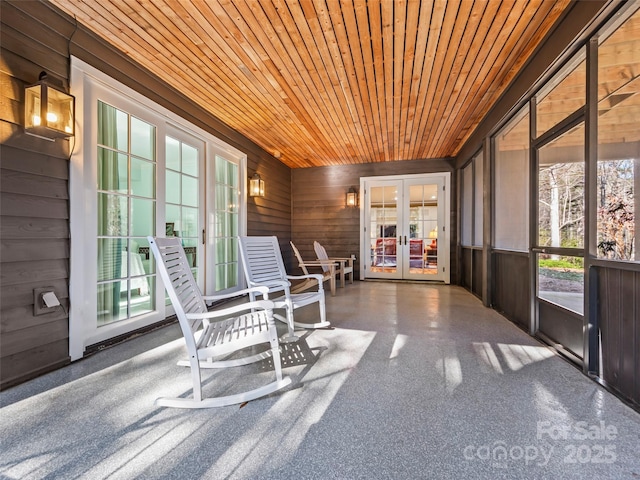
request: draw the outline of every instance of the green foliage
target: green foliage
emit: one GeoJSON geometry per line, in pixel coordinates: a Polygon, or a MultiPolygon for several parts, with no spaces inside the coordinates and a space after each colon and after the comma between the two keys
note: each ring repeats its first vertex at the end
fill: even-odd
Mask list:
{"type": "Polygon", "coordinates": [[[584,267],[584,262],[582,258],[576,257],[562,257],[564,258],[556,259],[551,258],[545,259],[540,258],[539,262],[539,266],[543,268],[556,269],[580,269],[584,267]]]}

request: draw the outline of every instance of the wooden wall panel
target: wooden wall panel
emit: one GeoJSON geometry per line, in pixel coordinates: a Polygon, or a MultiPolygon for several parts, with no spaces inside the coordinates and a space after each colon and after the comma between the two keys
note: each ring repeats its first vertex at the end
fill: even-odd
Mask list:
{"type": "Polygon", "coordinates": [[[472,254],[473,252],[471,248],[462,247],[460,248],[461,256],[459,260],[461,273],[460,274],[460,285],[469,291],[472,291],[473,281],[473,265],[472,254]]]}
{"type": "Polygon", "coordinates": [[[640,406],[640,272],[636,271],[598,267],[598,316],[600,327],[602,347],[602,356],[601,360],[603,372],[602,378],[608,385],[629,401],[640,406]]]}
{"type": "Polygon", "coordinates": [[[484,280],[482,274],[483,270],[482,259],[482,250],[476,248],[462,247],[460,248],[461,256],[458,261],[460,262],[460,285],[481,299],[484,280]]]}
{"type": "Polygon", "coordinates": [[[472,287],[471,291],[480,298],[482,298],[482,293],[484,284],[483,271],[483,250],[474,249],[472,252],[472,287]]]}
{"type": "MultiPolygon", "coordinates": [[[[453,172],[450,161],[440,159],[393,162],[376,162],[367,164],[292,169],[292,222],[291,229],[293,241],[304,259],[316,259],[312,244],[316,240],[323,244],[330,256],[345,257],[352,254],[359,255],[360,247],[360,209],[345,206],[345,194],[351,186],[359,189],[361,177],[447,172],[453,172]]],[[[451,282],[456,283],[457,262],[455,244],[456,232],[452,231],[451,282]]],[[[451,191],[451,224],[455,231],[456,192],[451,191]]],[[[359,275],[359,260],[355,264],[356,279],[359,275]]],[[[451,188],[455,190],[455,183],[452,178],[451,188]]]]}
{"type": "Polygon", "coordinates": [[[513,252],[493,251],[493,291],[492,306],[507,318],[525,330],[529,331],[530,315],[530,288],[529,259],[527,254],[513,252]]]}

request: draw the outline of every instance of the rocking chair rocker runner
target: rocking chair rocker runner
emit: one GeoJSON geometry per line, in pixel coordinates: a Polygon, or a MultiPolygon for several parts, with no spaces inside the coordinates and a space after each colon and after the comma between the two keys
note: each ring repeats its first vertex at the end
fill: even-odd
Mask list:
{"type": "MultiPolygon", "coordinates": [[[[239,237],[239,248],[246,279],[249,287],[260,286],[268,286],[269,294],[282,292],[282,296],[271,300],[275,303],[275,308],[284,308],[286,312],[286,318],[274,313],[275,318],[288,324],[288,340],[293,340],[297,338],[294,333],[294,327],[307,328],[322,328],[329,327],[330,323],[326,319],[325,300],[322,275],[316,274],[293,276],[287,274],[284,265],[277,237],[273,236],[252,236],[248,237],[239,237]],[[314,303],[318,303],[320,314],[320,321],[312,324],[294,322],[294,310],[314,303]],[[290,280],[305,280],[313,277],[318,285],[317,290],[300,293],[291,293],[290,289],[291,285],[290,280]]],[[[249,293],[251,300],[256,300],[257,293],[249,293]]]]}
{"type": "Polygon", "coordinates": [[[179,238],[156,238],[149,236],[148,240],[157,264],[157,269],[168,293],[177,316],[186,344],[189,360],[179,362],[179,365],[190,366],[193,383],[193,398],[158,398],[155,403],[160,406],[184,408],[204,408],[225,406],[246,402],[269,394],[291,384],[291,379],[282,375],[278,336],[272,313],[274,303],[268,300],[268,288],[256,287],[228,295],[202,296],[193,276],[179,238]],[[201,368],[223,368],[246,365],[269,357],[273,359],[276,381],[246,392],[220,397],[202,398],[201,368]],[[252,295],[260,294],[264,299],[213,311],[207,311],[205,300],[217,300],[247,294],[252,295]],[[230,360],[213,360],[221,355],[226,355],[248,347],[268,343],[271,348],[264,352],[230,360]]]}

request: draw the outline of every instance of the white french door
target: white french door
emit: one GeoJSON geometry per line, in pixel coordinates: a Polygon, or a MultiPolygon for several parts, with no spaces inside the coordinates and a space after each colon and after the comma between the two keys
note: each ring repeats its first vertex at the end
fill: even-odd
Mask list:
{"type": "Polygon", "coordinates": [[[449,284],[449,240],[448,195],[449,173],[385,177],[371,177],[361,179],[361,190],[363,197],[361,256],[361,278],[424,280],[442,281],[449,284]]]}
{"type": "Polygon", "coordinates": [[[74,308],[70,312],[69,349],[72,360],[82,357],[87,347],[156,323],[173,313],[156,270],[147,239],[147,235],[180,237],[199,287],[207,293],[237,290],[240,284],[236,239],[246,231],[245,199],[246,155],[115,81],[81,61],[72,58],[72,90],[77,99],[78,131],[79,144],[71,160],[70,184],[71,204],[71,253],[70,294],[74,308]]]}

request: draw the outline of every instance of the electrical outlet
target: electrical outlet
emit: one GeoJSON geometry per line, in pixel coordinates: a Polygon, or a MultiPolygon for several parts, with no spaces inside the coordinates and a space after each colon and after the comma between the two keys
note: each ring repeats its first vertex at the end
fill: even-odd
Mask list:
{"type": "Polygon", "coordinates": [[[55,293],[55,287],[48,287],[36,288],[33,290],[34,310],[33,314],[36,316],[52,313],[52,312],[56,311],[54,307],[58,305],[60,304],[55,293]],[[44,295],[50,293],[47,297],[48,302],[51,306],[48,307],[43,298],[44,295]],[[55,304],[57,300],[57,305],[55,304]]]}

